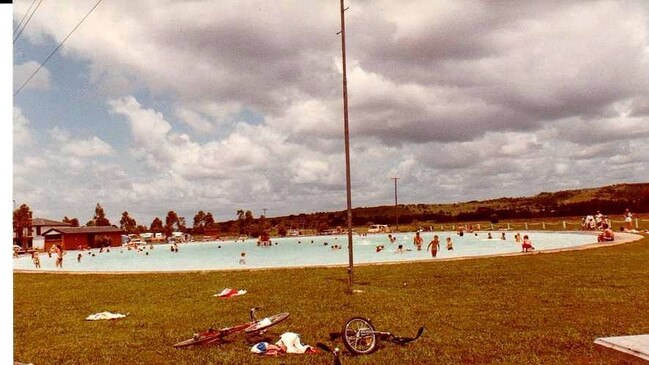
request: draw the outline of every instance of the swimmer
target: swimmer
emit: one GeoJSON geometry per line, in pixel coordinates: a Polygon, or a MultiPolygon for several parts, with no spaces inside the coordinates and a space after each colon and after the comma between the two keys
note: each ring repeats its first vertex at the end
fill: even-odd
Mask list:
{"type": "Polygon", "coordinates": [[[377,253],[382,251],[384,249],[384,245],[377,245],[376,247],[376,251],[377,253]]]}
{"type": "Polygon", "coordinates": [[[487,238],[488,239],[493,239],[492,236],[492,235],[489,231],[487,238]]]}
{"type": "Polygon", "coordinates": [[[36,268],[41,268],[39,255],[38,251],[34,251],[32,254],[32,259],[34,264],[36,268]]]}
{"type": "Polygon", "coordinates": [[[239,263],[240,265],[244,265],[246,264],[245,255],[246,255],[245,252],[241,252],[240,257],[239,263]]]}
{"type": "Polygon", "coordinates": [[[453,244],[451,238],[452,237],[447,237],[446,240],[446,246],[447,250],[453,250],[453,244]]]}
{"type": "Polygon", "coordinates": [[[80,252],[77,257],[77,262],[81,262],[82,256],[82,255],[80,252]]]}
{"type": "Polygon", "coordinates": [[[522,238],[520,233],[516,233],[514,237],[517,244],[521,244],[522,242],[522,238]]]}
{"type": "Polygon", "coordinates": [[[506,240],[505,232],[502,232],[501,235],[501,240],[506,240]]]}
{"type": "Polygon", "coordinates": [[[404,251],[403,245],[401,244],[399,244],[396,251],[394,252],[397,253],[403,253],[404,251]]]}
{"type": "Polygon", "coordinates": [[[423,240],[421,236],[419,231],[417,231],[415,236],[413,240],[413,244],[416,246],[418,251],[420,251],[423,243],[423,240]]]}
{"type": "Polygon", "coordinates": [[[434,235],[433,239],[429,244],[427,247],[427,252],[430,248],[433,259],[435,256],[436,258],[437,252],[440,246],[439,239],[438,235],[434,235]]]}
{"type": "Polygon", "coordinates": [[[529,252],[534,250],[534,248],[532,245],[532,243],[527,234],[523,237],[522,252],[529,252]]]}

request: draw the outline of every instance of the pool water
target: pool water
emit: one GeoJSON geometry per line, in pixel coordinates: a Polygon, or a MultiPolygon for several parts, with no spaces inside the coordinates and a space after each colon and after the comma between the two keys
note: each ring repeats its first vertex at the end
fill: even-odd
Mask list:
{"type": "MultiPolygon", "coordinates": [[[[98,249],[87,251],[65,251],[63,271],[147,272],[291,267],[330,265],[343,265],[348,264],[347,235],[333,236],[319,236],[274,238],[270,247],[257,246],[256,240],[250,239],[243,242],[224,241],[194,242],[178,244],[178,252],[172,252],[170,244],[158,244],[139,251],[118,247],[110,248],[110,252],[99,253],[98,249]],[[77,263],[77,256],[81,252],[81,261],[77,263]],[[342,249],[331,249],[335,244],[342,249]],[[241,262],[241,252],[246,255],[241,262]]],[[[425,249],[435,233],[440,237],[440,248],[436,259],[479,256],[520,252],[522,245],[515,243],[514,232],[506,232],[506,239],[502,240],[499,232],[492,232],[493,239],[487,239],[487,232],[460,236],[454,232],[426,232],[422,234],[424,242],[421,251],[417,251],[413,243],[414,233],[396,233],[396,243],[389,243],[387,234],[372,234],[365,236],[353,235],[354,264],[430,260],[432,254],[425,249]],[[454,249],[449,252],[446,248],[446,237],[452,237],[454,249]],[[384,250],[376,252],[376,245],[384,245],[384,250]],[[405,252],[397,252],[398,245],[403,245],[405,252]]],[[[573,247],[595,242],[595,235],[575,232],[567,233],[545,232],[519,232],[528,235],[537,251],[573,247]]],[[[40,253],[41,269],[35,269],[29,254],[13,260],[14,270],[32,270],[36,271],[61,270],[55,268],[55,257],[40,253]]]]}

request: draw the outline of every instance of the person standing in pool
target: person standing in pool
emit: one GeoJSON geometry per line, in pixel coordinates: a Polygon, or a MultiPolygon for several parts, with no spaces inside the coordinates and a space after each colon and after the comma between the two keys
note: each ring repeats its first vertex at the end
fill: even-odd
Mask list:
{"type": "Polygon", "coordinates": [[[421,236],[419,231],[417,231],[415,236],[413,240],[413,244],[415,245],[418,251],[420,251],[423,243],[423,240],[421,236]]]}
{"type": "Polygon", "coordinates": [[[453,250],[453,245],[451,237],[447,237],[446,240],[446,247],[448,251],[453,250]]]}
{"type": "Polygon", "coordinates": [[[55,267],[62,268],[63,268],[63,257],[64,253],[61,245],[55,245],[54,248],[56,255],[55,267]]]}
{"type": "Polygon", "coordinates": [[[440,244],[438,235],[434,235],[433,239],[429,244],[427,248],[427,252],[430,248],[433,259],[435,257],[436,257],[438,251],[440,247],[440,244]]]}
{"type": "Polygon", "coordinates": [[[40,268],[41,267],[40,262],[39,254],[37,250],[34,250],[34,252],[32,252],[32,260],[36,268],[40,268]]]}

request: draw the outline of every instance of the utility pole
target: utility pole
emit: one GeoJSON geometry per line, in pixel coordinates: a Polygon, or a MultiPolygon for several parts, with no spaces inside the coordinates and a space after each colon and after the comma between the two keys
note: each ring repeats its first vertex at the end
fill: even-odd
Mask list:
{"type": "Polygon", "coordinates": [[[352,230],[352,214],[351,191],[350,155],[349,146],[348,104],[347,91],[346,60],[345,35],[345,17],[344,13],[347,9],[344,5],[344,0],[340,0],[341,31],[340,29],[342,49],[342,67],[343,89],[343,101],[344,123],[345,154],[346,172],[347,213],[348,252],[349,256],[348,277],[349,294],[353,293],[353,285],[354,281],[353,276],[353,253],[352,230]]]}
{"type": "Polygon", "coordinates": [[[264,218],[266,218],[266,214],[267,208],[262,208],[263,210],[263,214],[264,218]]]}
{"type": "Polygon", "coordinates": [[[394,180],[394,191],[395,211],[395,226],[396,224],[395,232],[399,231],[398,230],[398,208],[397,189],[397,180],[400,178],[396,177],[395,177],[390,178],[394,180]]]}

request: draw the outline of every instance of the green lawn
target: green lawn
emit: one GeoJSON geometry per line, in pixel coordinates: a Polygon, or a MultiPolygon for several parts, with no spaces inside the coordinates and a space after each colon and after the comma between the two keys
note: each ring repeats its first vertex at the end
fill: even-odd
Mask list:
{"type": "Polygon", "coordinates": [[[285,355],[278,358],[266,358],[250,353],[248,340],[242,336],[232,337],[229,343],[211,347],[175,349],[172,344],[210,326],[227,326],[246,320],[249,307],[264,306],[260,315],[286,311],[292,313],[287,321],[273,328],[265,335],[275,340],[283,331],[299,332],[307,345],[323,342],[343,348],[341,340],[329,341],[329,332],[339,331],[346,318],[357,315],[370,317],[378,328],[409,336],[413,336],[421,324],[428,328],[421,340],[403,347],[385,342],[375,354],[353,357],[344,352],[343,364],[622,364],[609,355],[596,350],[592,342],[596,337],[649,333],[649,237],[635,243],[580,251],[507,257],[360,267],[355,267],[356,287],[363,293],[346,295],[347,275],[344,268],[291,269],[256,271],[122,275],[14,274],[14,360],[43,364],[331,364],[329,355],[285,355]],[[100,311],[129,313],[127,318],[114,321],[85,322],[85,316],[100,311]],[[245,288],[249,294],[227,300],[211,296],[225,287],[245,288]]]}

